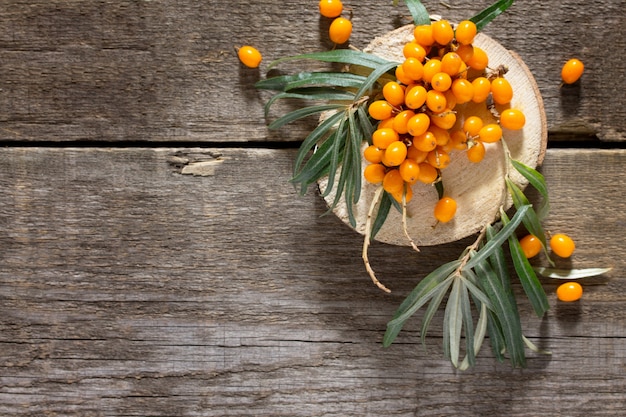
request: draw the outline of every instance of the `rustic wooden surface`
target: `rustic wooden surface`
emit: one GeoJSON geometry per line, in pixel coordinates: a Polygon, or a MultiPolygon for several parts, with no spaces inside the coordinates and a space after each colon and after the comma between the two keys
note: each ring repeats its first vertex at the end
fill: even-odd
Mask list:
{"type": "MultiPolygon", "coordinates": [[[[406,294],[433,267],[458,255],[468,241],[423,249],[422,253],[374,243],[370,259],[392,294],[384,294],[372,285],[360,261],[361,238],[333,216],[324,216],[324,201],[313,191],[300,198],[288,183],[292,159],[307,122],[281,132],[267,132],[262,108],[266,95],[255,92],[251,84],[265,73],[239,68],[232,46],[252,42],[270,58],[329,47],[314,1],[177,1],[5,1],[0,7],[0,312],[0,415],[23,416],[530,416],[621,416],[626,408],[626,327],[623,236],[626,218],[622,196],[626,165],[624,109],[623,1],[519,2],[486,31],[522,56],[535,74],[546,103],[551,143],[542,169],[550,187],[553,210],[545,226],[573,235],[579,243],[571,267],[613,266],[612,273],[584,281],[585,297],[575,304],[556,303],[553,281],[543,280],[552,306],[544,320],[535,319],[527,304],[520,304],[526,336],[553,355],[529,353],[528,368],[520,370],[495,362],[486,344],[471,371],[455,372],[441,356],[440,333],[434,325],[424,349],[419,342],[418,322],[413,320],[390,349],[380,347],[386,322],[406,294]],[[558,66],[572,54],[587,62],[587,71],[578,86],[559,89],[558,66]]],[[[385,31],[406,23],[404,10],[370,0],[354,3],[354,44],[364,47],[373,31],[385,31]]],[[[482,8],[490,1],[424,2],[430,10],[456,20],[482,8]]]]}

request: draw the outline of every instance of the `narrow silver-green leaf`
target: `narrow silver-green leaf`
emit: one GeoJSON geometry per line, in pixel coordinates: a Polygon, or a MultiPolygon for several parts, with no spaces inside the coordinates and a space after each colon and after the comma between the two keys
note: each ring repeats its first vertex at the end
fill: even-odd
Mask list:
{"type": "Polygon", "coordinates": [[[345,116],[344,112],[339,111],[331,115],[319,124],[316,127],[305,139],[300,146],[294,162],[294,172],[299,172],[302,163],[311,150],[330,134],[335,125],[345,116]]]}
{"type": "Polygon", "coordinates": [[[417,0],[405,0],[406,5],[408,8],[413,18],[415,25],[426,25],[430,24],[430,18],[429,13],[425,6],[423,5],[421,1],[417,0]]]}
{"type": "Polygon", "coordinates": [[[592,277],[602,275],[610,272],[613,268],[596,268],[574,269],[563,269],[540,267],[533,267],[536,273],[548,278],[551,278],[567,280],[573,280],[592,277]]]}
{"type": "Polygon", "coordinates": [[[514,0],[500,0],[489,6],[468,20],[473,21],[476,25],[478,30],[480,30],[499,15],[511,6],[514,2],[514,0]]]}
{"type": "Polygon", "coordinates": [[[519,208],[514,216],[509,223],[504,226],[494,237],[469,260],[465,267],[469,269],[474,267],[479,263],[491,256],[496,249],[502,245],[515,230],[516,228],[521,222],[530,206],[524,206],[519,208]]]}
{"type": "Polygon", "coordinates": [[[354,100],[354,93],[348,91],[344,91],[333,88],[321,87],[310,87],[301,89],[293,90],[290,92],[282,92],[274,94],[267,102],[264,107],[266,118],[269,114],[270,108],[277,101],[283,99],[316,100],[331,102],[332,101],[343,101],[348,102],[354,100]]]}
{"type": "Polygon", "coordinates": [[[444,298],[448,291],[450,285],[452,284],[453,280],[446,280],[443,282],[448,284],[444,285],[439,288],[437,293],[433,295],[432,299],[429,304],[422,318],[422,324],[421,328],[420,337],[422,344],[425,344],[426,335],[431,322],[434,316],[438,310],[444,298]]]}
{"type": "Polygon", "coordinates": [[[546,181],[544,176],[536,170],[526,165],[519,161],[511,159],[510,161],[513,167],[524,177],[528,180],[530,185],[534,187],[539,192],[542,197],[542,200],[536,210],[539,217],[542,221],[546,217],[549,211],[549,195],[546,181]]]}
{"type": "MultiPolygon", "coordinates": [[[[488,311],[487,306],[483,305],[479,307],[480,309],[480,313],[476,328],[476,332],[474,336],[474,343],[473,347],[474,351],[474,355],[477,355],[481,348],[487,331],[488,315],[488,311]]],[[[470,366],[474,365],[469,363],[471,362],[467,354],[466,356],[459,366],[459,370],[467,370],[470,366]]]]}
{"type": "MultiPolygon", "coordinates": [[[[336,131],[332,137],[333,141],[331,157],[329,163],[328,183],[326,189],[322,192],[322,197],[326,197],[330,193],[334,186],[336,172],[339,165],[340,156],[345,147],[345,132],[347,119],[343,117],[340,121],[336,131]]],[[[336,194],[340,195],[340,192],[336,194]]]]}
{"type": "Polygon", "coordinates": [[[475,362],[474,336],[474,327],[467,285],[469,281],[463,278],[461,278],[462,287],[460,296],[462,317],[466,347],[465,349],[466,353],[465,360],[466,358],[470,366],[474,366],[475,362]]]}
{"type": "Polygon", "coordinates": [[[460,343],[462,331],[463,321],[461,301],[461,295],[463,288],[461,277],[458,276],[453,283],[445,309],[444,322],[444,353],[450,360],[455,367],[458,367],[458,363],[460,354],[460,343]]]}
{"type": "Polygon", "coordinates": [[[387,192],[383,192],[378,208],[376,216],[374,221],[372,225],[371,237],[374,238],[378,232],[382,227],[387,217],[391,207],[392,203],[392,198],[387,192]]]}
{"type": "Polygon", "coordinates": [[[345,107],[345,105],[341,104],[323,104],[321,105],[309,106],[295,110],[284,115],[270,124],[268,127],[273,130],[281,127],[287,124],[295,121],[312,115],[321,113],[325,111],[333,110],[345,107]]]}
{"type": "Polygon", "coordinates": [[[359,88],[367,79],[367,77],[346,72],[342,73],[334,72],[313,72],[307,77],[289,82],[285,85],[284,90],[288,91],[305,87],[322,86],[329,86],[351,88],[359,88]]]}
{"type": "Polygon", "coordinates": [[[272,62],[269,66],[269,69],[283,62],[295,60],[302,60],[307,59],[321,61],[363,66],[369,68],[374,69],[389,62],[389,61],[372,54],[351,49],[335,49],[335,50],[311,53],[304,54],[282,58],[272,62]]]}
{"type": "Polygon", "coordinates": [[[356,93],[355,98],[357,100],[363,96],[373,85],[381,76],[391,69],[397,67],[398,63],[390,62],[380,66],[370,73],[367,78],[362,84],[359,89],[356,93]]]}
{"type": "MultiPolygon", "coordinates": [[[[536,212],[532,208],[527,211],[525,216],[523,219],[523,224],[530,233],[538,238],[541,242],[546,255],[548,255],[547,250],[547,243],[545,233],[541,224],[541,222],[536,212]]],[[[508,178],[506,180],[506,185],[510,195],[516,208],[526,205],[530,205],[529,201],[520,188],[508,178]]]]}

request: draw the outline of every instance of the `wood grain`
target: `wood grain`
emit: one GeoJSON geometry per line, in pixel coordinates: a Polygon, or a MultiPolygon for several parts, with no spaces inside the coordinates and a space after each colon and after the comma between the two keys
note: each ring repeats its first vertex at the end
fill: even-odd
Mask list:
{"type": "Polygon", "coordinates": [[[439,326],[434,324],[424,349],[419,343],[417,319],[411,322],[392,347],[384,350],[380,344],[387,320],[411,288],[435,266],[458,255],[468,241],[423,249],[423,253],[377,243],[372,247],[371,262],[393,294],[384,294],[372,285],[360,261],[360,237],[333,216],[322,216],[326,205],[314,191],[300,199],[288,183],[294,151],[258,149],[106,148],[6,148],[0,155],[0,414],[16,416],[54,415],[73,416],[348,416],[353,415],[442,416],[527,415],[620,416],[626,406],[626,335],[623,284],[624,257],[620,256],[626,215],[620,193],[625,177],[626,151],[548,150],[543,170],[551,187],[553,211],[546,224],[551,231],[565,231],[576,238],[578,245],[572,267],[614,266],[609,275],[584,281],[585,295],[581,303],[559,305],[552,294],[556,283],[544,281],[552,307],[543,321],[534,318],[527,304],[519,302],[526,335],[541,347],[553,351],[551,356],[529,353],[528,369],[515,370],[494,361],[488,347],[481,351],[476,368],[466,373],[455,372],[441,356],[439,326]],[[215,170],[205,176],[180,174],[185,165],[213,162],[215,170]]]}
{"type": "MultiPolygon", "coordinates": [[[[225,5],[217,1],[130,1],[6,0],[0,12],[0,141],[97,142],[228,142],[299,141],[315,121],[304,122],[268,135],[262,107],[269,95],[255,91],[252,83],[266,75],[268,62],[279,57],[333,48],[327,37],[328,20],[319,18],[315,2],[297,2],[235,0],[225,5]],[[262,51],[266,60],[259,71],[240,68],[233,47],[251,43],[262,51]]],[[[573,0],[554,2],[531,0],[517,3],[484,31],[521,56],[533,72],[544,98],[550,132],[555,139],[588,140],[596,135],[603,141],[624,141],[626,99],[624,94],[626,65],[618,52],[626,47],[622,20],[623,1],[573,0]],[[573,55],[586,62],[586,72],[579,84],[560,88],[560,66],[573,55]]],[[[407,9],[371,0],[365,0],[351,5],[354,23],[353,46],[364,48],[374,37],[407,23],[407,9]]],[[[491,0],[425,3],[430,12],[457,21],[468,17],[490,4],[491,0]]],[[[316,69],[313,63],[281,66],[281,70],[316,69]]],[[[273,117],[291,107],[287,104],[277,107],[273,117]]]]}

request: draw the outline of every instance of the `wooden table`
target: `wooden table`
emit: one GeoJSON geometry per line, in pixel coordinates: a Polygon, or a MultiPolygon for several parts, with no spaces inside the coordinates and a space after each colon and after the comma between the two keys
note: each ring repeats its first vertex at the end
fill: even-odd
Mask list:
{"type": "MultiPolygon", "coordinates": [[[[556,303],[554,281],[543,280],[552,307],[543,321],[535,318],[526,302],[519,304],[526,336],[553,355],[530,353],[526,370],[495,362],[488,348],[482,349],[475,368],[458,373],[441,355],[441,332],[434,325],[424,349],[419,341],[419,322],[414,319],[390,348],[380,346],[386,323],[411,288],[435,266],[457,257],[468,241],[426,248],[418,255],[407,249],[374,243],[369,257],[393,293],[385,294],[372,285],[360,259],[361,238],[333,216],[322,216],[326,206],[313,190],[301,198],[288,182],[295,150],[314,120],[277,131],[268,131],[262,108],[268,96],[252,87],[273,58],[331,48],[325,33],[329,23],[317,15],[317,1],[139,1],[5,0],[0,8],[0,231],[0,416],[622,416],[626,407],[626,311],[623,279],[626,163],[624,1],[520,1],[485,31],[521,55],[535,75],[545,101],[551,141],[542,170],[550,187],[552,210],[545,227],[571,234],[578,243],[571,267],[612,266],[612,273],[583,281],[586,293],[580,303],[556,303]],[[572,55],[582,58],[588,67],[579,85],[560,89],[560,65],[572,55]],[[240,67],[233,46],[252,43],[266,55],[260,72],[240,67]]],[[[407,23],[407,9],[376,0],[352,1],[355,46],[364,47],[373,35],[407,23]]],[[[484,1],[425,2],[430,11],[456,21],[469,16],[491,3],[484,1]]]]}

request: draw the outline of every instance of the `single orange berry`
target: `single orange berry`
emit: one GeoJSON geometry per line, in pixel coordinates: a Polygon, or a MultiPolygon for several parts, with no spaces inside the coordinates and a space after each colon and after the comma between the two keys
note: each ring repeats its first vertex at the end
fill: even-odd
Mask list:
{"type": "Polygon", "coordinates": [[[486,101],[491,91],[491,84],[489,80],[485,77],[476,77],[472,82],[473,89],[474,93],[472,99],[473,102],[477,103],[481,103],[486,101]]]}
{"type": "Polygon", "coordinates": [[[424,134],[428,129],[430,125],[430,119],[428,115],[424,113],[417,113],[408,120],[407,125],[407,130],[409,134],[415,137],[424,134]]]}
{"type": "Polygon", "coordinates": [[[364,149],[364,159],[369,162],[375,164],[379,163],[382,161],[382,157],[384,153],[385,152],[381,149],[373,145],[371,145],[364,149]]]}
{"type": "Polygon", "coordinates": [[[541,252],[542,246],[541,240],[535,235],[529,234],[520,239],[519,242],[524,253],[527,259],[529,259],[537,255],[541,252]]]}
{"type": "Polygon", "coordinates": [[[394,107],[398,107],[404,104],[405,92],[404,87],[398,83],[394,81],[385,84],[382,91],[384,97],[386,101],[394,107]]]}
{"type": "Polygon", "coordinates": [[[486,151],[484,144],[480,141],[474,140],[472,146],[467,149],[466,155],[470,162],[475,163],[479,163],[484,159],[486,151]]]}
{"type": "Polygon", "coordinates": [[[255,48],[251,46],[247,45],[238,49],[238,57],[241,62],[246,66],[250,68],[257,68],[260,64],[262,60],[262,56],[260,52],[255,48]]]}
{"type": "Polygon", "coordinates": [[[435,206],[434,211],[434,216],[439,222],[446,223],[452,220],[456,213],[457,208],[457,204],[455,200],[449,197],[444,197],[439,200],[435,206]]]}
{"type": "Polygon", "coordinates": [[[426,49],[422,45],[415,41],[411,41],[406,43],[403,48],[403,54],[406,58],[410,58],[410,57],[418,59],[421,63],[427,55],[426,49]]]}
{"type": "Polygon", "coordinates": [[[473,53],[470,59],[466,63],[469,67],[473,69],[478,71],[482,71],[486,69],[488,65],[488,56],[486,52],[479,47],[475,46],[473,48],[473,53]]]}
{"type": "Polygon", "coordinates": [[[575,249],[575,244],[573,240],[569,236],[565,234],[556,234],[551,237],[550,242],[550,246],[553,252],[560,257],[565,258],[570,257],[573,253],[575,249]]]}
{"type": "Polygon", "coordinates": [[[443,72],[439,72],[432,77],[431,82],[431,86],[434,90],[442,92],[447,91],[451,87],[452,83],[452,79],[449,74],[443,72]]]}
{"type": "Polygon", "coordinates": [[[416,114],[411,110],[404,110],[397,114],[394,118],[393,124],[393,128],[397,133],[402,134],[408,134],[408,120],[416,114]]]}
{"type": "Polygon", "coordinates": [[[451,88],[454,95],[457,101],[457,104],[464,104],[472,100],[474,93],[474,88],[472,82],[466,79],[458,78],[453,81],[451,88]]]}
{"type": "Polygon", "coordinates": [[[434,44],[435,40],[433,36],[433,30],[431,25],[419,25],[414,28],[414,32],[413,32],[415,40],[417,43],[425,47],[428,47],[434,44]]]}
{"type": "Polygon", "coordinates": [[[390,128],[393,129],[394,116],[393,116],[386,119],[380,120],[377,126],[377,130],[378,129],[390,128]]]}
{"type": "Polygon", "coordinates": [[[352,31],[352,21],[342,17],[338,17],[334,19],[329,28],[329,36],[331,41],[336,44],[342,44],[348,41],[351,35],[352,31]]]}
{"type": "Polygon", "coordinates": [[[584,71],[584,64],[579,60],[574,58],[567,61],[563,66],[561,72],[561,76],[564,83],[569,84],[574,83],[579,80],[582,75],[584,71]]]}
{"type": "Polygon", "coordinates": [[[479,135],[480,130],[483,126],[483,120],[478,116],[470,116],[464,120],[462,128],[465,133],[470,137],[475,137],[479,135]]]}
{"type": "Polygon", "coordinates": [[[399,166],[406,159],[407,153],[407,148],[406,144],[402,141],[395,141],[389,145],[385,151],[384,155],[385,165],[392,167],[399,166]]]}
{"type": "Polygon", "coordinates": [[[384,190],[391,194],[399,192],[403,190],[404,186],[404,181],[401,176],[398,169],[390,169],[385,175],[383,181],[383,186],[384,190]]]}
{"type": "Polygon", "coordinates": [[[320,0],[319,5],[319,10],[321,15],[328,18],[336,18],[342,13],[343,9],[343,3],[339,0],[320,0]]]}
{"type": "Polygon", "coordinates": [[[368,112],[371,117],[376,120],[383,120],[387,119],[391,117],[393,112],[393,107],[385,100],[376,100],[370,104],[368,108],[368,112]]]}
{"type": "Polygon", "coordinates": [[[560,301],[567,302],[571,302],[579,300],[583,294],[583,288],[579,283],[575,282],[567,282],[562,284],[557,287],[556,293],[557,297],[560,301]]]}
{"type": "Polygon", "coordinates": [[[510,103],[512,99],[513,95],[513,90],[511,85],[508,80],[503,77],[496,77],[491,83],[491,91],[494,102],[498,104],[504,105],[510,103]]]}
{"type": "Polygon", "coordinates": [[[447,101],[444,94],[438,91],[434,90],[428,90],[426,100],[426,105],[432,112],[436,113],[440,113],[444,111],[447,107],[447,101]]]}
{"type": "Polygon", "coordinates": [[[423,66],[423,71],[422,80],[428,83],[430,83],[434,75],[441,72],[441,60],[433,58],[426,62],[423,66]]]}
{"type": "Polygon", "coordinates": [[[447,168],[450,163],[450,157],[448,153],[440,147],[436,147],[433,151],[429,152],[427,159],[428,163],[434,167],[441,170],[447,168]]]}
{"type": "Polygon", "coordinates": [[[392,143],[399,140],[399,136],[397,132],[391,128],[380,128],[373,132],[372,137],[372,141],[373,145],[380,149],[385,150],[392,143]]]}
{"type": "Polygon", "coordinates": [[[425,104],[427,97],[427,92],[426,88],[420,85],[413,85],[412,87],[408,88],[406,93],[404,102],[407,108],[414,110],[420,108],[425,104]]]}
{"type": "Polygon", "coordinates": [[[418,181],[420,168],[419,163],[412,159],[407,158],[399,165],[399,172],[402,178],[405,182],[409,184],[413,184],[418,181]]]}
{"type": "Polygon", "coordinates": [[[421,151],[425,152],[429,152],[433,150],[437,147],[437,142],[436,138],[432,132],[428,131],[418,136],[414,136],[413,140],[412,145],[413,146],[421,151]]]}
{"type": "Polygon", "coordinates": [[[455,37],[458,43],[462,45],[468,45],[472,43],[477,32],[477,28],[475,23],[468,20],[464,20],[459,23],[456,28],[455,33],[455,37]]]}
{"type": "Polygon", "coordinates": [[[405,74],[402,65],[398,65],[396,68],[395,73],[396,79],[401,83],[405,85],[409,85],[409,84],[413,83],[413,80],[405,74]]]}
{"type": "Polygon", "coordinates": [[[491,123],[482,127],[479,132],[479,137],[480,141],[487,143],[493,143],[499,141],[502,137],[502,130],[500,126],[495,123],[491,123]]]}
{"type": "Polygon", "coordinates": [[[370,164],[365,167],[364,172],[364,177],[369,183],[376,184],[382,183],[386,173],[386,168],[381,164],[370,164]]]}
{"type": "Polygon", "coordinates": [[[513,108],[504,110],[500,114],[500,125],[504,128],[512,130],[518,130],[523,128],[525,124],[525,115],[520,109],[511,109],[513,108]]]}
{"type": "Polygon", "coordinates": [[[424,67],[420,60],[414,57],[410,57],[405,59],[404,63],[402,65],[404,71],[404,75],[414,81],[417,81],[423,78],[422,77],[424,72],[424,67]]]}
{"type": "Polygon", "coordinates": [[[450,23],[446,20],[440,20],[431,23],[433,37],[436,43],[440,45],[446,45],[451,42],[454,37],[454,31],[450,23]]]}
{"type": "Polygon", "coordinates": [[[459,72],[461,68],[462,60],[460,56],[455,52],[447,52],[441,59],[441,71],[446,73],[452,76],[456,76],[459,72]]]}
{"type": "Polygon", "coordinates": [[[423,162],[419,164],[420,169],[418,179],[421,182],[427,184],[431,184],[435,182],[439,176],[438,170],[430,164],[426,162],[423,162]]]}

